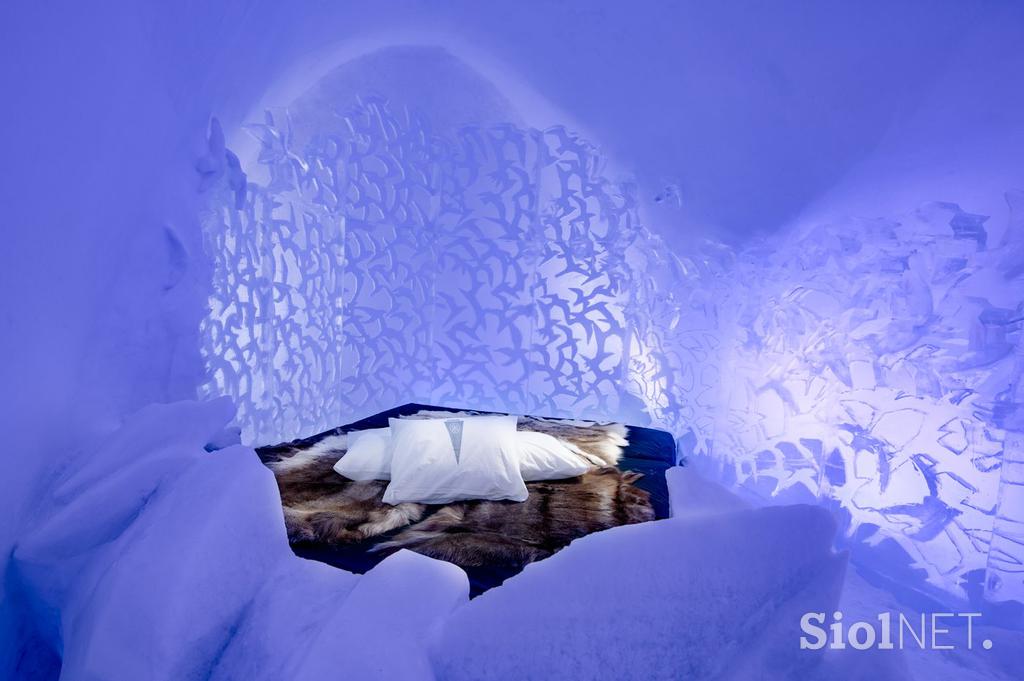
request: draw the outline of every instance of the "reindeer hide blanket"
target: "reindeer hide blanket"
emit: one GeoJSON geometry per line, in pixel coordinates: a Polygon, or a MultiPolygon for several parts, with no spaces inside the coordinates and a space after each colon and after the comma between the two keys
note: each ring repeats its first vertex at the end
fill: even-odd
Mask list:
{"type": "MultiPolygon", "coordinates": [[[[381,502],[388,481],[355,482],[335,473],[332,466],[345,452],[346,434],[330,432],[310,439],[256,450],[274,473],[279,486],[289,540],[298,548],[327,550],[344,548],[350,553],[355,547],[376,557],[370,564],[403,547],[468,569],[497,565],[513,573],[529,563],[549,556],[577,538],[606,528],[655,519],[648,493],[632,484],[642,475],[614,467],[626,443],[623,425],[521,417],[519,428],[549,433],[570,444],[596,466],[590,471],[574,479],[528,482],[529,498],[524,502],[496,501],[465,501],[436,506],[408,503],[392,506],[381,502]]],[[[415,417],[453,416],[449,413],[419,412],[415,417]]]]}

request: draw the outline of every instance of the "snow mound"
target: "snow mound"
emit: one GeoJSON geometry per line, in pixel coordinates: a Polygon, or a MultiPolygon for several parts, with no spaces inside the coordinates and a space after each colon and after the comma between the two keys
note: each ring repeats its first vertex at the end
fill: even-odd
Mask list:
{"type": "Polygon", "coordinates": [[[362,577],[295,557],[288,547],[276,482],[251,449],[233,443],[229,402],[154,404],[130,418],[99,447],[72,458],[39,507],[45,510],[17,543],[8,577],[43,643],[62,659],[62,680],[318,680],[343,674],[348,678],[388,680],[578,678],[797,678],[819,659],[816,653],[796,653],[801,613],[834,609],[846,559],[830,551],[834,526],[826,511],[809,505],[750,510],[728,492],[681,468],[669,472],[674,519],[616,528],[586,537],[470,603],[466,573],[455,566],[402,550],[362,577]]]}
{"type": "Polygon", "coordinates": [[[132,416],[95,451],[78,455],[56,481],[41,507],[48,510],[26,532],[15,549],[10,577],[42,640],[62,658],[62,680],[320,679],[345,669],[362,679],[431,679],[425,644],[443,617],[468,599],[468,579],[458,567],[405,552],[393,555],[363,577],[297,558],[288,547],[275,479],[251,449],[230,443],[230,402],[155,404],[132,416]]]}
{"type": "Polygon", "coordinates": [[[617,528],[585,537],[549,559],[529,566],[524,572],[461,608],[447,622],[431,653],[438,677],[449,681],[499,679],[790,679],[806,672],[820,660],[818,654],[799,650],[799,616],[806,611],[830,611],[837,604],[847,557],[830,550],[835,528],[827,511],[809,505],[750,510],[729,510],[617,528]]]}

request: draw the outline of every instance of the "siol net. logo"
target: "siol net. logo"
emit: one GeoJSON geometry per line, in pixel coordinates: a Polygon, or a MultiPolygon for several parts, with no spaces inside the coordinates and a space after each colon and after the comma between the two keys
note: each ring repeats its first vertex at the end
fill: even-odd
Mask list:
{"type": "MultiPolygon", "coordinates": [[[[910,647],[926,650],[951,650],[961,646],[972,649],[974,645],[974,618],[982,617],[980,613],[922,613],[919,618],[909,618],[900,613],[885,612],[878,614],[875,621],[856,621],[846,625],[843,621],[843,612],[835,611],[830,622],[826,626],[826,612],[810,612],[803,615],[800,621],[800,650],[818,650],[827,647],[834,650],[841,650],[848,647],[857,650],[877,649],[882,650],[902,649],[910,647]],[[958,641],[950,631],[962,631],[965,624],[966,641],[958,641]]],[[[985,650],[992,649],[992,640],[984,639],[980,644],[985,650]]]]}

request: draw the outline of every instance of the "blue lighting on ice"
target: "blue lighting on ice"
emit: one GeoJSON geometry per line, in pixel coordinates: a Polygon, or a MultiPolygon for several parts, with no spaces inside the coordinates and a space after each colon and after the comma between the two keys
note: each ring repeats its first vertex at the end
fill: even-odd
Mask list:
{"type": "Polygon", "coordinates": [[[443,6],[415,1],[360,8],[236,1],[170,10],[151,2],[98,9],[10,7],[1,10],[4,167],[0,325],[7,478],[0,482],[0,679],[205,679],[842,678],[869,670],[878,679],[1015,678],[1024,647],[1024,99],[1020,91],[1024,16],[1019,7],[907,1],[891,11],[823,2],[821,8],[554,3],[443,6]],[[276,480],[251,448],[312,435],[408,403],[652,426],[675,437],[678,462],[666,475],[673,517],[590,534],[471,601],[465,571],[453,564],[401,550],[361,576],[295,556],[288,544],[276,480]],[[959,650],[959,662],[943,656],[940,638],[959,650]]]}

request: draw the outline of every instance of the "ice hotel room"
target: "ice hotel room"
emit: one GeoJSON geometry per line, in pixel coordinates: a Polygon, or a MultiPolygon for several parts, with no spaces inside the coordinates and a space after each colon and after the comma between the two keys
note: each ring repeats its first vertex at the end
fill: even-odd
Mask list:
{"type": "Polygon", "coordinates": [[[576,681],[1010,681],[1024,679],[1024,8],[1012,0],[634,0],[293,0],[8,1],[0,9],[0,254],[0,422],[5,439],[0,494],[0,678],[15,681],[576,681]]]}

